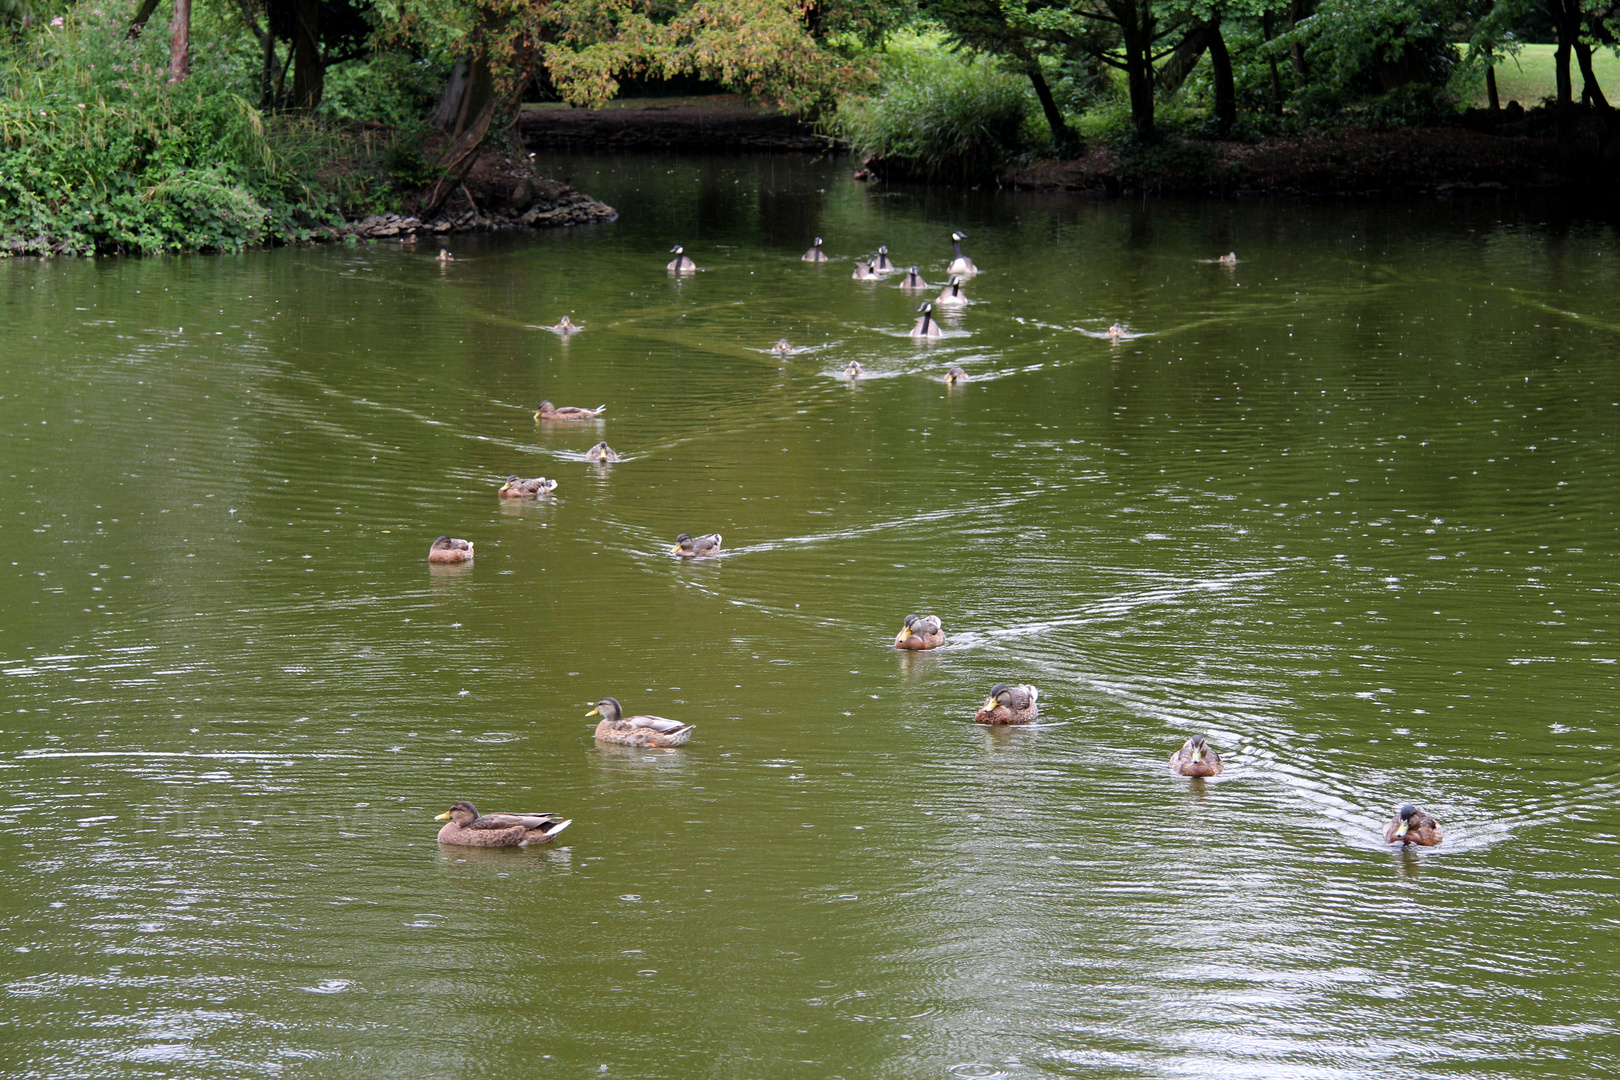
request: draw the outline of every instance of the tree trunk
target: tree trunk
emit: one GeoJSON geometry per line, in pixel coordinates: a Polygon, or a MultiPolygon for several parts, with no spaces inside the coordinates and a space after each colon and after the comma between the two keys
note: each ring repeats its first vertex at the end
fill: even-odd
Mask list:
{"type": "MultiPolygon", "coordinates": [[[[1290,44],[1290,56],[1296,90],[1304,88],[1308,80],[1308,72],[1303,45],[1296,41],[1290,44]]],[[[1308,14],[1306,0],[1293,0],[1290,9],[1290,29],[1297,27],[1298,22],[1308,14]]]]}
{"type": "Polygon", "coordinates": [[[1154,20],[1148,0],[1138,0],[1130,5],[1121,5],[1122,10],[1128,11],[1127,17],[1121,20],[1122,43],[1125,51],[1127,81],[1133,125],[1138,136],[1144,138],[1152,136],[1155,126],[1152,57],[1154,20]]]}
{"type": "Polygon", "coordinates": [[[293,70],[294,74],[293,103],[295,108],[311,111],[318,107],[323,92],[324,68],[320,47],[319,0],[297,0],[295,12],[293,70]]]}
{"type": "Polygon", "coordinates": [[[1077,141],[1074,132],[1068,126],[1040,69],[1038,60],[1032,58],[1029,63],[1028,70],[1029,77],[1051,132],[1054,145],[1062,149],[1073,147],[1077,141]]]}
{"type": "Polygon", "coordinates": [[[1585,42],[1577,38],[1573,45],[1579,68],[1583,79],[1582,104],[1608,111],[1610,106],[1593,74],[1591,48],[1585,42]]]}
{"type": "Polygon", "coordinates": [[[1168,95],[1177,91],[1194,69],[1208,47],[1210,23],[1198,21],[1192,24],[1168,60],[1160,66],[1155,79],[1158,92],[1168,95]]]}
{"type": "Polygon", "coordinates": [[[1493,113],[1499,111],[1500,107],[1499,93],[1493,63],[1486,68],[1486,85],[1488,100],[1488,107],[1493,113]]]}
{"type": "Polygon", "coordinates": [[[267,18],[266,31],[262,40],[261,96],[260,110],[270,110],[275,104],[276,71],[275,58],[275,39],[273,30],[267,18]]]}
{"type": "Polygon", "coordinates": [[[1570,6],[1578,4],[1579,0],[1548,0],[1556,34],[1555,65],[1556,104],[1560,111],[1567,111],[1573,106],[1572,83],[1570,67],[1570,58],[1574,42],[1579,35],[1579,22],[1571,17],[1570,6]]]}
{"type": "Polygon", "coordinates": [[[437,130],[449,132],[453,130],[462,111],[462,104],[470,78],[469,71],[469,57],[460,57],[456,61],[442,93],[432,120],[433,125],[437,130]]]}
{"type": "Polygon", "coordinates": [[[191,0],[173,0],[173,8],[171,24],[171,38],[169,62],[169,83],[182,82],[187,76],[189,69],[189,54],[191,11],[191,0]]]}
{"type": "Polygon", "coordinates": [[[144,0],[131,22],[129,33],[129,38],[137,38],[158,6],[159,0],[144,0]]]}
{"type": "Polygon", "coordinates": [[[1223,136],[1229,134],[1237,119],[1235,80],[1231,61],[1217,17],[1208,22],[1209,36],[1208,52],[1210,56],[1213,81],[1214,108],[1219,132],[1223,136]]]}

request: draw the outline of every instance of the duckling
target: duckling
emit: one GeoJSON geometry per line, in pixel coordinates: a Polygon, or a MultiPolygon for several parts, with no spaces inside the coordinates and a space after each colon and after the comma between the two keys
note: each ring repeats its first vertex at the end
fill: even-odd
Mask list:
{"type": "Polygon", "coordinates": [[[821,249],[823,239],[819,236],[815,238],[812,247],[801,256],[801,261],[812,262],[816,263],[829,261],[828,258],[821,249]]]}
{"type": "Polygon", "coordinates": [[[954,259],[948,268],[948,273],[965,276],[974,276],[978,271],[972,259],[964,255],[961,249],[961,242],[967,235],[955,230],[951,235],[954,251],[954,259]]]}
{"type": "Polygon", "coordinates": [[[1420,846],[1435,846],[1443,840],[1443,829],[1432,816],[1410,804],[1404,804],[1397,810],[1397,816],[1386,823],[1382,836],[1387,843],[1416,844],[1420,846]]]}
{"type": "Polygon", "coordinates": [[[536,419],[545,420],[580,421],[595,419],[605,411],[606,405],[599,406],[594,409],[569,406],[558,408],[549,401],[541,401],[534,415],[536,419]]]}
{"type": "Polygon", "coordinates": [[[882,275],[875,273],[871,262],[861,260],[857,260],[852,273],[852,279],[857,280],[873,280],[878,278],[882,275]]]}
{"type": "Polygon", "coordinates": [[[570,318],[565,315],[558,323],[548,328],[553,331],[565,336],[578,332],[583,328],[572,323],[570,318]]]}
{"type": "Polygon", "coordinates": [[[669,748],[684,745],[690,738],[695,726],[660,717],[648,715],[623,716],[620,704],[613,697],[604,697],[586,716],[601,716],[593,736],[599,741],[631,746],[669,748]]]}
{"type": "Polygon", "coordinates": [[[906,616],[902,628],[895,637],[894,646],[899,649],[916,651],[933,649],[943,645],[946,640],[940,619],[936,616],[920,617],[913,614],[906,616]]]}
{"type": "Polygon", "coordinates": [[[1195,735],[1187,740],[1181,748],[1169,757],[1169,767],[1172,774],[1191,777],[1203,777],[1219,775],[1225,769],[1221,759],[1213,747],[1208,746],[1204,735],[1195,735]]]}
{"type": "Polygon", "coordinates": [[[454,261],[454,255],[447,249],[442,248],[436,258],[437,261],[444,262],[454,261]]]}
{"type": "Polygon", "coordinates": [[[853,382],[861,377],[864,373],[864,371],[857,361],[851,361],[842,374],[842,377],[853,382]]]}
{"type": "Polygon", "coordinates": [[[875,256],[870,262],[871,267],[874,272],[880,274],[892,273],[896,268],[888,256],[888,248],[884,245],[880,245],[875,256]]]}
{"type": "Polygon", "coordinates": [[[557,487],[558,481],[541,477],[530,479],[522,479],[515,475],[511,475],[497,493],[502,498],[511,499],[538,498],[548,494],[557,487]]]}
{"type": "Polygon", "coordinates": [[[474,546],[472,542],[440,535],[431,545],[428,559],[429,563],[457,564],[472,561],[474,557],[474,546]]]}
{"type": "Polygon", "coordinates": [[[1238,263],[1238,259],[1234,251],[1230,251],[1226,254],[1221,256],[1216,260],[1220,265],[1227,266],[1234,266],[1238,263]]]}
{"type": "Polygon", "coordinates": [[[620,455],[615,451],[604,441],[600,441],[586,451],[586,461],[600,463],[611,463],[620,461],[620,455]]]}
{"type": "Polygon", "coordinates": [[[1128,335],[1128,331],[1124,328],[1122,324],[1116,321],[1109,327],[1105,333],[1106,339],[1115,344],[1122,342],[1128,335]]]}
{"type": "Polygon", "coordinates": [[[1013,725],[1030,723],[1036,719],[1038,710],[1037,704],[1038,690],[1029,684],[1011,687],[998,683],[992,689],[989,697],[975,716],[975,722],[994,725],[1013,725]]]}
{"type": "Polygon", "coordinates": [[[962,279],[957,276],[952,276],[948,284],[935,301],[935,305],[946,306],[966,305],[969,301],[962,289],[962,279]]]}
{"type": "Polygon", "coordinates": [[[712,557],[718,553],[722,544],[722,534],[706,534],[695,538],[685,532],[676,537],[676,544],[671,550],[671,554],[685,558],[712,557]]]}
{"type": "Polygon", "coordinates": [[[942,331],[931,315],[932,307],[930,303],[925,302],[918,308],[919,316],[909,334],[914,338],[934,338],[942,336],[942,331]]]}
{"type": "Polygon", "coordinates": [[[899,287],[908,290],[921,290],[929,288],[928,284],[920,275],[918,266],[912,265],[904,276],[899,287]]]}
{"type": "Polygon", "coordinates": [[[945,375],[944,380],[948,385],[952,385],[963,382],[968,381],[969,377],[965,371],[959,366],[953,368],[945,375]]]}
{"type": "Polygon", "coordinates": [[[695,262],[684,254],[683,246],[677,245],[669,250],[677,256],[667,264],[666,268],[669,272],[678,273],[691,272],[697,269],[695,262]]]}
{"type": "Polygon", "coordinates": [[[795,347],[791,345],[785,337],[780,339],[771,349],[772,354],[777,355],[793,355],[796,351],[795,347]]]}
{"type": "Polygon", "coordinates": [[[465,846],[487,847],[522,846],[550,841],[571,824],[571,819],[563,819],[554,814],[496,813],[481,816],[470,802],[457,800],[447,812],[437,816],[435,820],[448,821],[437,834],[437,843],[465,846]]]}

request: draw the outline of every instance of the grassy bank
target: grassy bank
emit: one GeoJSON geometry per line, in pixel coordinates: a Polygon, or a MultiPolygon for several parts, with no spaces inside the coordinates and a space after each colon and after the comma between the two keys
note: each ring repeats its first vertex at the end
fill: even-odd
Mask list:
{"type": "MultiPolygon", "coordinates": [[[[1525,44],[1516,57],[1505,58],[1497,64],[1496,74],[1501,104],[1515,99],[1528,108],[1556,95],[1555,46],[1548,44],[1525,44]]],[[[1593,70],[1600,86],[1612,104],[1620,93],[1620,57],[1607,50],[1600,50],[1593,53],[1593,70]]],[[[1579,96],[1582,76],[1572,61],[1572,76],[1575,96],[1579,96]]],[[[1487,105],[1482,87],[1476,104],[1487,105]]]]}

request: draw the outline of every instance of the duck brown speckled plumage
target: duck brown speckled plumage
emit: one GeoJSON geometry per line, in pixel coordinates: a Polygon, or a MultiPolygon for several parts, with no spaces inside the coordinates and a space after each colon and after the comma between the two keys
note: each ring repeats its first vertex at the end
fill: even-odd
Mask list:
{"type": "Polygon", "coordinates": [[[501,813],[481,815],[469,801],[458,801],[446,812],[435,819],[449,822],[438,832],[437,843],[465,846],[486,847],[521,846],[549,841],[571,824],[571,820],[552,814],[501,813]]]}
{"type": "Polygon", "coordinates": [[[497,492],[499,497],[509,499],[539,498],[549,493],[557,487],[558,481],[542,477],[524,479],[512,474],[497,492]]]}
{"type": "Polygon", "coordinates": [[[911,614],[906,616],[901,630],[894,639],[894,646],[899,649],[915,651],[934,649],[945,644],[946,638],[939,617],[931,615],[926,617],[911,614]]]}
{"type": "Polygon", "coordinates": [[[1404,804],[1398,810],[1396,816],[1384,825],[1383,836],[1386,843],[1414,844],[1421,846],[1433,846],[1439,844],[1443,838],[1443,829],[1432,816],[1410,804],[1404,804]]]}
{"type": "Polygon", "coordinates": [[[429,563],[454,564],[469,562],[474,558],[474,546],[472,542],[447,536],[440,536],[431,544],[428,559],[429,563]]]}
{"type": "Polygon", "coordinates": [[[1207,744],[1205,736],[1195,735],[1187,740],[1182,747],[1169,757],[1169,768],[1173,774],[1190,777],[1205,777],[1219,775],[1225,767],[1217,752],[1207,744]]]}
{"type": "Polygon", "coordinates": [[[585,457],[588,462],[605,463],[611,463],[620,461],[620,455],[615,451],[604,441],[600,441],[586,451],[585,457]]]}
{"type": "Polygon", "coordinates": [[[996,684],[992,689],[989,697],[975,716],[975,721],[984,724],[998,725],[1029,724],[1037,718],[1038,710],[1037,704],[1038,690],[1031,685],[1008,686],[1004,684],[996,684]]]}
{"type": "Polygon", "coordinates": [[[683,558],[708,557],[716,555],[721,550],[722,540],[721,534],[707,534],[693,538],[690,534],[682,533],[677,536],[675,545],[670,553],[683,558]]]}
{"type": "Polygon", "coordinates": [[[541,401],[534,415],[537,420],[583,421],[597,418],[605,411],[606,405],[599,406],[594,409],[570,406],[558,407],[549,401],[541,401]]]}
{"type": "Polygon", "coordinates": [[[586,716],[601,716],[593,737],[598,741],[628,746],[670,748],[681,746],[690,740],[694,726],[665,718],[648,715],[623,716],[621,705],[613,697],[605,697],[586,716]]]}

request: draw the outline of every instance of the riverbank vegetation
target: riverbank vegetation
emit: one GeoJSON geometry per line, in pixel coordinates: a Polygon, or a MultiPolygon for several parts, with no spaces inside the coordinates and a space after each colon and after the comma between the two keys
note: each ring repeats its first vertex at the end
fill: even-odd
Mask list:
{"type": "Polygon", "coordinates": [[[873,174],[945,182],[988,182],[1004,169],[1042,159],[1079,160],[1106,145],[1115,183],[1140,187],[1220,155],[1208,145],[1305,136],[1348,125],[1359,130],[1460,128],[1555,140],[1561,168],[1618,171],[1620,132],[1602,80],[1614,81],[1620,5],[1611,0],[1022,0],[672,0],[169,0],[0,0],[0,252],[212,251],[329,237],[343,220],[403,208],[427,221],[458,199],[481,221],[477,177],[497,172],[511,188],[525,158],[514,125],[525,100],[599,106],[629,87],[648,93],[668,84],[731,91],[789,110],[848,142],[873,174]]]}

